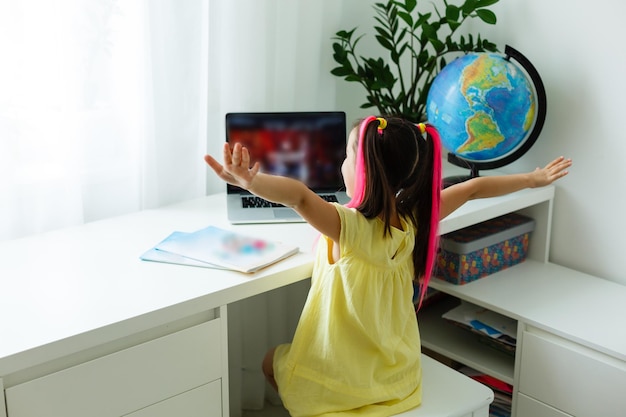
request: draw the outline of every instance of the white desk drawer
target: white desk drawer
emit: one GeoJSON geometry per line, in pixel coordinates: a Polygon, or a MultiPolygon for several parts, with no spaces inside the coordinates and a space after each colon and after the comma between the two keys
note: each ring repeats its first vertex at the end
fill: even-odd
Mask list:
{"type": "Polygon", "coordinates": [[[517,395],[516,417],[570,417],[571,416],[533,399],[522,394],[517,395]]]}
{"type": "Polygon", "coordinates": [[[543,332],[534,333],[526,331],[523,335],[519,390],[520,392],[567,413],[579,417],[623,417],[626,409],[626,397],[623,392],[626,385],[626,364],[615,359],[574,343],[543,332]]]}
{"type": "Polygon", "coordinates": [[[222,411],[221,380],[217,380],[197,388],[127,415],[126,417],[214,417],[222,416],[222,411]]]}
{"type": "Polygon", "coordinates": [[[7,414],[12,417],[73,416],[107,417],[124,415],[221,378],[221,321],[219,318],[145,343],[6,389],[7,414]]]}

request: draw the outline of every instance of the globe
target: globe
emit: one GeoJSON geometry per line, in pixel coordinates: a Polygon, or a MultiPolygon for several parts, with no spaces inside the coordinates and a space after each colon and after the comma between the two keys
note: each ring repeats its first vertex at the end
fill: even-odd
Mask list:
{"type": "Polygon", "coordinates": [[[428,93],[426,108],[428,121],[438,129],[443,146],[450,152],[448,160],[457,165],[471,168],[475,176],[479,169],[491,169],[505,165],[518,158],[532,146],[542,128],[545,117],[545,90],[536,70],[522,54],[507,45],[505,52],[506,56],[490,53],[470,53],[456,59],[445,66],[435,78],[428,93]],[[511,61],[511,57],[516,58],[522,67],[511,61]]]}

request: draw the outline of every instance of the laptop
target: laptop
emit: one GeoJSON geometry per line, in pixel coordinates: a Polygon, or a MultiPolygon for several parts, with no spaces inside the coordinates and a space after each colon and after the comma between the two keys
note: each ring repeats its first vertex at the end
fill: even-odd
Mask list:
{"type": "MultiPolygon", "coordinates": [[[[345,192],[341,170],[341,166],[345,158],[346,136],[346,116],[344,112],[330,111],[326,112],[286,112],[228,113],[225,118],[226,128],[226,141],[232,144],[240,143],[249,149],[252,163],[261,162],[260,172],[290,177],[300,180],[324,199],[345,204],[350,200],[345,192]]],[[[301,222],[304,220],[292,209],[264,200],[238,187],[227,184],[227,211],[229,221],[234,224],[255,223],[301,222]]]]}

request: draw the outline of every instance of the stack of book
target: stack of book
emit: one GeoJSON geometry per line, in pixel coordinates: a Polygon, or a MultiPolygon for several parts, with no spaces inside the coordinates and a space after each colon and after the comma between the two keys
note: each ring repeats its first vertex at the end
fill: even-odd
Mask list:
{"type": "Polygon", "coordinates": [[[459,306],[445,313],[442,317],[446,320],[477,335],[480,341],[490,346],[508,354],[514,356],[516,347],[517,327],[517,323],[515,320],[467,302],[462,302],[459,306]]]}
{"type": "Polygon", "coordinates": [[[192,232],[185,232],[175,231],[155,246],[140,256],[142,260],[230,270],[248,273],[253,273],[290,256],[298,252],[298,247],[280,242],[276,242],[245,235],[213,226],[211,226],[192,232]]]}

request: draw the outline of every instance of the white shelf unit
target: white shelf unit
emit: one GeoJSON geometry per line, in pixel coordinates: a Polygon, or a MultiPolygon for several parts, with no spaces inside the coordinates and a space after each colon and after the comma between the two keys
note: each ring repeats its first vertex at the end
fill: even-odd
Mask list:
{"type": "Polygon", "coordinates": [[[455,285],[436,278],[431,279],[431,287],[453,297],[427,305],[417,314],[423,347],[513,385],[512,417],[560,416],[622,416],[626,405],[626,397],[618,393],[615,387],[626,385],[626,334],[605,325],[614,323],[616,317],[626,317],[626,287],[549,262],[550,235],[555,187],[551,186],[538,189],[529,189],[498,198],[471,201],[441,222],[440,233],[444,234],[514,211],[535,219],[535,228],[530,237],[528,258],[520,264],[464,285],[455,285]],[[518,322],[517,348],[514,356],[497,350],[479,341],[476,336],[442,319],[441,315],[453,307],[458,300],[463,300],[502,314],[518,322]],[[602,404],[587,408],[579,398],[589,398],[584,392],[602,393],[602,404]],[[576,363],[585,363],[591,369],[603,369],[592,381],[585,370],[570,366],[576,363]],[[558,379],[560,375],[568,375],[538,391],[533,389],[537,382],[558,379]],[[543,341],[540,348],[534,348],[535,334],[540,334],[543,341]],[[567,354],[571,358],[567,363],[554,359],[567,354]],[[565,353],[548,356],[552,350],[565,353]],[[611,364],[603,368],[596,364],[611,364]]]}
{"type": "MultiPolygon", "coordinates": [[[[424,308],[418,315],[422,344],[426,348],[492,376],[510,384],[514,383],[515,357],[491,348],[480,342],[476,336],[441,319],[441,315],[455,306],[447,302],[436,302],[424,308]]],[[[554,186],[532,189],[496,198],[470,201],[441,222],[440,233],[444,234],[512,212],[519,212],[533,218],[536,223],[535,228],[531,235],[528,258],[525,262],[534,262],[540,264],[547,262],[548,257],[554,186]]],[[[434,278],[430,282],[430,287],[463,300],[479,305],[510,317],[510,312],[503,305],[490,302],[487,291],[477,295],[470,291],[478,282],[461,285],[456,285],[434,278]]],[[[495,281],[505,279],[508,275],[510,280],[524,279],[524,269],[518,265],[481,280],[495,281]]]]}

